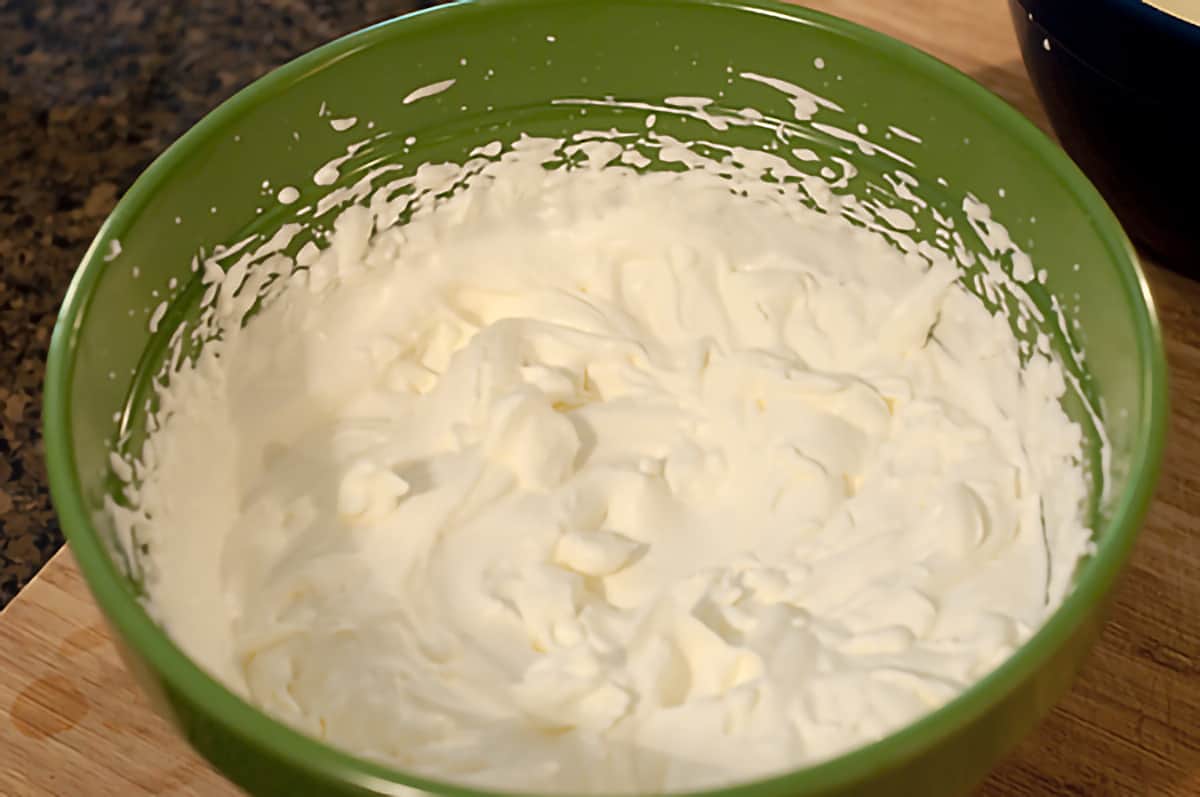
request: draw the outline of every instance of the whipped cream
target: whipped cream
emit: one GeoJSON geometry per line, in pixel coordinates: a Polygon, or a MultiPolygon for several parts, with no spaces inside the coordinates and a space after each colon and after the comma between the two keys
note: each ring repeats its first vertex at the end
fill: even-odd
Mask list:
{"type": "MultiPolygon", "coordinates": [[[[1044,351],[1023,356],[1008,322],[961,286],[959,267],[938,249],[902,254],[877,234],[799,205],[765,182],[731,182],[694,161],[689,171],[642,174],[619,164],[620,146],[600,142],[585,169],[549,171],[528,146],[478,168],[463,191],[420,205],[407,225],[388,226],[364,206],[343,211],[325,249],[272,255],[255,271],[214,272],[210,293],[222,333],[172,376],[129,488],[134,509],[111,508],[131,545],[142,546],[149,605],[182,649],[248,699],[284,721],[345,749],[433,777],[498,789],[567,792],[650,793],[711,787],[797,768],[880,738],[944,703],[1003,661],[1063,599],[1078,559],[1089,550],[1080,428],[1063,413],[1064,369],[1044,351]],[[273,285],[260,312],[241,322],[266,284],[273,285]]],[[[464,179],[462,168],[423,166],[427,186],[464,179]]]]}

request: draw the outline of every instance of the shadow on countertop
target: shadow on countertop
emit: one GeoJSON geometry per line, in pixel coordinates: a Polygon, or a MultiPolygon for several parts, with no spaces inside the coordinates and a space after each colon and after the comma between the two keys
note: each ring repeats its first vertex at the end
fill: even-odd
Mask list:
{"type": "Polygon", "coordinates": [[[0,285],[0,373],[11,375],[0,383],[0,608],[6,605],[63,543],[49,500],[40,427],[43,373],[52,326],[67,284],[92,237],[121,194],[154,157],[212,108],[243,86],[303,52],[358,28],[432,3],[407,0],[168,0],[154,4],[139,0],[0,0],[0,285]]]}

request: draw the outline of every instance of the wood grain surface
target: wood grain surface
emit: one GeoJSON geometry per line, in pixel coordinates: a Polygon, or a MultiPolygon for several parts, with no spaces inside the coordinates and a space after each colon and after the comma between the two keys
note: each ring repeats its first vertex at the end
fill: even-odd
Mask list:
{"type": "Polygon", "coordinates": [[[61,551],[0,615],[0,794],[4,797],[143,797],[147,795],[223,797],[241,794],[187,748],[167,723],[153,712],[125,670],[108,637],[107,629],[68,550],[61,551]]]}
{"type": "MultiPolygon", "coordinates": [[[[1171,370],[1172,421],[1166,461],[1158,494],[1132,562],[1118,589],[1111,619],[1075,687],[1031,737],[993,773],[979,793],[984,797],[1144,795],[1200,796],[1200,396],[1200,284],[1147,265],[1164,327],[1171,370]]],[[[4,797],[105,797],[109,795],[233,795],[238,792],[197,759],[152,712],[123,669],[69,553],[62,551],[0,616],[0,794],[4,797]]],[[[1004,1],[998,0],[827,0],[806,5],[860,22],[918,46],[976,78],[1049,131],[1048,124],[1022,66],[1004,1]]]]}

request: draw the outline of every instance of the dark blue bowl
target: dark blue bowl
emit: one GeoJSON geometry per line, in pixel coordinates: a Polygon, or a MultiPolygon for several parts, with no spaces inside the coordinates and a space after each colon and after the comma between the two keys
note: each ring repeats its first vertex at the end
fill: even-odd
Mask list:
{"type": "Polygon", "coordinates": [[[1010,7],[1026,67],[1064,148],[1099,188],[1132,237],[1165,264],[1179,271],[1200,276],[1200,28],[1137,0],[1010,0],[1010,7]]]}

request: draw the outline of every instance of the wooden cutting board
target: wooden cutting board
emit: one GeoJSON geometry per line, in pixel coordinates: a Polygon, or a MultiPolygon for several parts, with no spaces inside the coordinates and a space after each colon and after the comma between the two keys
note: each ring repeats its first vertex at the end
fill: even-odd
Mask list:
{"type": "MultiPolygon", "coordinates": [[[[1163,479],[1142,540],[1116,596],[1112,619],[1072,692],[1019,750],[996,770],[979,793],[987,797],[1200,795],[1200,285],[1151,266],[1149,272],[1162,315],[1172,370],[1172,430],[1163,479]]],[[[152,712],[123,669],[69,552],[61,552],[0,616],[0,797],[137,797],[151,795],[222,797],[239,793],[201,761],[152,712]]],[[[808,5],[863,23],[914,44],[972,75],[1049,130],[1023,69],[1004,3],[999,0],[826,0],[808,5]]]]}
{"type": "Polygon", "coordinates": [[[241,794],[189,750],[166,722],[155,715],[121,663],[99,613],[69,551],[63,549],[0,615],[0,794],[4,797],[142,797],[146,795],[225,797],[241,794]]]}

